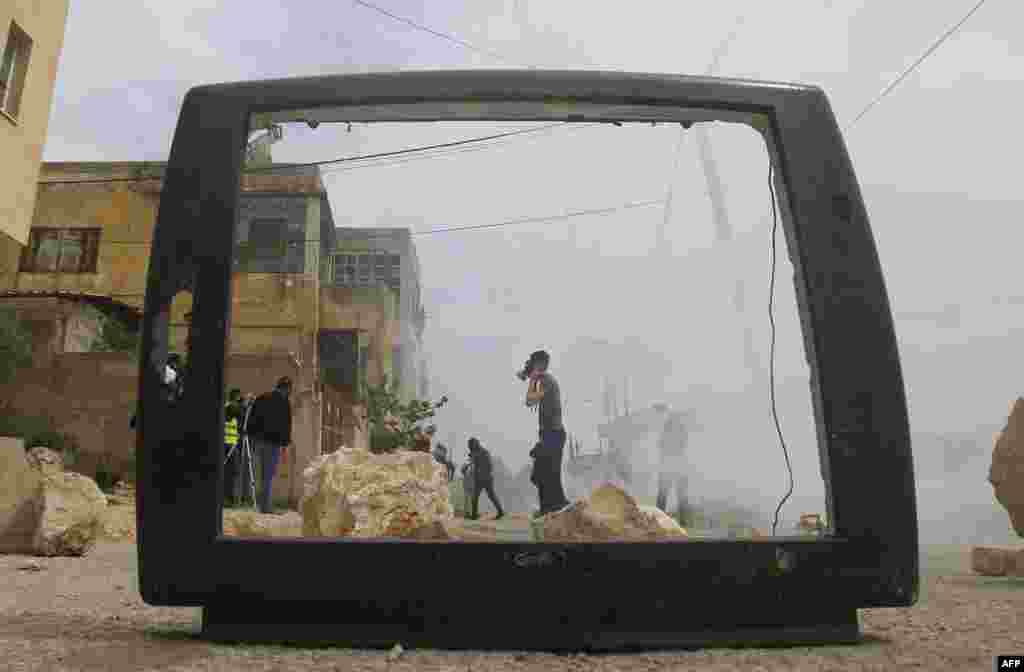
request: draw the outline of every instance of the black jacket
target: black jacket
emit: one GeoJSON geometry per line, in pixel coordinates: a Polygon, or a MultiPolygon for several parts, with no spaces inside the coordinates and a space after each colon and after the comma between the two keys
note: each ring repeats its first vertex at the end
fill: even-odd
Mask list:
{"type": "Polygon", "coordinates": [[[481,447],[472,453],[471,457],[476,480],[477,484],[486,483],[493,481],[493,468],[491,456],[487,450],[481,447]]]}
{"type": "Polygon", "coordinates": [[[291,408],[288,399],[277,390],[260,395],[254,402],[245,431],[250,437],[259,438],[284,446],[291,444],[291,427],[292,423],[291,408]]]}

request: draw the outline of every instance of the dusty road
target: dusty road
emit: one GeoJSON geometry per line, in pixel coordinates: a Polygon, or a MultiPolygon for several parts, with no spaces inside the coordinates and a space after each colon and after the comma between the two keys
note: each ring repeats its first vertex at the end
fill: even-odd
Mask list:
{"type": "Polygon", "coordinates": [[[926,574],[922,604],[907,610],[867,610],[860,613],[866,642],[857,646],[820,648],[723,650],[594,656],[566,656],[526,653],[407,651],[392,661],[387,652],[244,645],[215,645],[198,640],[199,610],[190,608],[155,608],[144,605],[137,593],[135,545],[129,542],[104,542],[85,558],[36,559],[23,556],[0,556],[0,668],[7,670],[129,671],[134,670],[286,670],[328,672],[339,670],[515,670],[519,671],[590,670],[767,670],[990,670],[994,653],[1024,652],[1024,582],[978,578],[967,573],[967,548],[929,549],[925,556],[926,574]]]}

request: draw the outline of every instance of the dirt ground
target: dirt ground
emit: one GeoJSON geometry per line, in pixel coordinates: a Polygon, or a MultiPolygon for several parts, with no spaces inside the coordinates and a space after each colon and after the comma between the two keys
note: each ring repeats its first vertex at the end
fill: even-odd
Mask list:
{"type": "Polygon", "coordinates": [[[178,670],[277,670],[331,672],[346,670],[544,671],[617,670],[633,672],[652,670],[888,670],[919,669],[991,670],[993,655],[1024,652],[1024,580],[982,578],[969,574],[969,547],[929,547],[923,555],[925,574],[920,605],[909,609],[864,610],[860,613],[864,642],[855,646],[776,649],[728,649],[613,655],[563,655],[507,652],[407,650],[396,656],[384,651],[213,644],[199,640],[200,610],[195,608],[160,608],[145,606],[138,594],[135,548],[128,507],[112,507],[108,538],[84,558],[33,558],[25,556],[0,556],[0,667],[8,671],[178,670]]]}

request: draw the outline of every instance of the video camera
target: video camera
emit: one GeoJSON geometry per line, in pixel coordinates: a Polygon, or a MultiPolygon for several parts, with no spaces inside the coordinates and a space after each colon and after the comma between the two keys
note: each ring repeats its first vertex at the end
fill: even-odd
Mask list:
{"type": "Polygon", "coordinates": [[[518,371],[516,375],[519,380],[525,382],[529,378],[534,366],[533,362],[529,359],[527,359],[522,370],[518,371]]]}

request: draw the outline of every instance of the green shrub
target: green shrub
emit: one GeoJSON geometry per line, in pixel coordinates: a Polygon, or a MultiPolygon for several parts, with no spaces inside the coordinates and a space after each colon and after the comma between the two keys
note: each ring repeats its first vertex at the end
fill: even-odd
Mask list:
{"type": "Polygon", "coordinates": [[[0,436],[13,436],[23,440],[26,451],[36,447],[45,447],[62,455],[64,466],[70,468],[76,464],[80,456],[80,445],[75,435],[57,431],[51,419],[44,416],[24,416],[13,414],[0,414],[0,436]]]}
{"type": "Polygon", "coordinates": [[[32,350],[31,335],[23,323],[18,319],[15,310],[7,306],[2,306],[0,310],[0,385],[12,382],[18,369],[32,365],[32,350]]]}
{"type": "Polygon", "coordinates": [[[113,486],[117,480],[116,475],[110,463],[110,458],[109,453],[104,453],[100,458],[96,468],[95,477],[95,481],[100,490],[106,493],[112,492],[113,486]]]}

